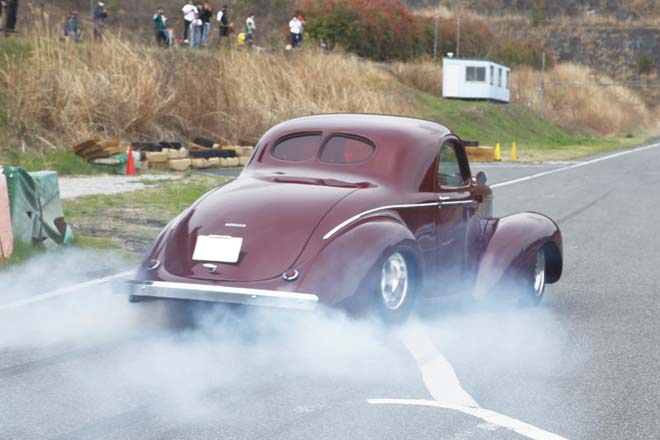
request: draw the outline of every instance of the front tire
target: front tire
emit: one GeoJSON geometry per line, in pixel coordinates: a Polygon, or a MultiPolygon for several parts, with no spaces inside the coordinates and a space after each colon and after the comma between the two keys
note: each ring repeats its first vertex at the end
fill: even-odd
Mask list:
{"type": "Polygon", "coordinates": [[[388,322],[402,322],[408,317],[413,307],[414,299],[415,276],[414,267],[410,259],[401,252],[396,251],[385,258],[381,267],[376,292],[376,299],[377,307],[381,316],[388,322]]]}
{"type": "Polygon", "coordinates": [[[546,257],[544,248],[540,248],[535,255],[531,262],[529,271],[527,275],[526,283],[522,298],[520,300],[521,305],[526,306],[538,306],[543,298],[546,285],[546,257]]]}

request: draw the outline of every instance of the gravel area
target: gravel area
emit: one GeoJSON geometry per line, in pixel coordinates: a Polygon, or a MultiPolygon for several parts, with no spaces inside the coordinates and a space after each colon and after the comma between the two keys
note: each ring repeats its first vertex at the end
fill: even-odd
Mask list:
{"type": "Polygon", "coordinates": [[[148,174],[147,175],[133,176],[110,175],[96,176],[70,177],[59,177],[60,195],[62,199],[68,199],[86,195],[107,194],[116,194],[135,191],[143,189],[148,186],[142,182],[147,181],[174,180],[181,178],[181,175],[173,174],[154,175],[148,174]]]}

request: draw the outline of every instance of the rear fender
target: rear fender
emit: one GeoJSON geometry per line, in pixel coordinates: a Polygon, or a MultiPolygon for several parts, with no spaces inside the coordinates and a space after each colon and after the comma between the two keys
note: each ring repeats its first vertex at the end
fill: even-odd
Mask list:
{"type": "Polygon", "coordinates": [[[326,304],[335,304],[345,301],[348,309],[356,309],[361,307],[363,300],[368,299],[369,289],[365,281],[372,279],[375,269],[384,257],[396,249],[404,252],[412,261],[415,267],[417,280],[421,279],[421,255],[413,235],[406,226],[393,217],[380,216],[375,218],[371,218],[336,237],[301,271],[300,291],[318,292],[322,302],[326,304]]]}
{"type": "Polygon", "coordinates": [[[510,276],[514,276],[529,269],[532,259],[541,247],[546,248],[546,271],[548,283],[553,283],[559,280],[562,270],[562,240],[561,233],[557,225],[549,218],[538,213],[524,212],[500,218],[487,221],[486,232],[486,247],[478,264],[475,292],[475,297],[483,297],[507,281],[510,276]]]}

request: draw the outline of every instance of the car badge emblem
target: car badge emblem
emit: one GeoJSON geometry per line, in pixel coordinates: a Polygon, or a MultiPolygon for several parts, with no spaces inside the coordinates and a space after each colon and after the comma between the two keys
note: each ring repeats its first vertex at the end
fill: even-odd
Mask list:
{"type": "Polygon", "coordinates": [[[203,263],[203,267],[207,269],[212,273],[216,273],[218,266],[214,264],[209,263],[205,263],[204,265],[203,263]]]}
{"type": "Polygon", "coordinates": [[[246,224],[238,223],[225,223],[226,228],[227,227],[242,228],[246,228],[246,224]]]}

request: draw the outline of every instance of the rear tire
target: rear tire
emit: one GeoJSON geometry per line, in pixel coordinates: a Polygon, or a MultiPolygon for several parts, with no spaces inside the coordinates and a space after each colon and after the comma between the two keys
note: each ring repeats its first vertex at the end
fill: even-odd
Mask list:
{"type": "Polygon", "coordinates": [[[399,251],[390,254],[384,259],[382,264],[378,273],[375,299],[379,313],[385,321],[392,323],[400,323],[407,319],[413,308],[415,297],[414,292],[416,283],[415,272],[415,268],[411,260],[403,253],[399,251]]]}

